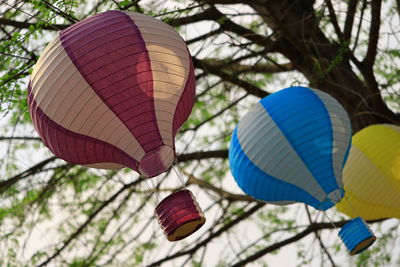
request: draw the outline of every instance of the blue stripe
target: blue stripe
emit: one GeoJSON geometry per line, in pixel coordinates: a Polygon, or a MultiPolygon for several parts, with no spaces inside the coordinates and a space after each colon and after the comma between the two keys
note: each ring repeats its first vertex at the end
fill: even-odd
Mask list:
{"type": "Polygon", "coordinates": [[[239,142],[237,135],[237,126],[233,133],[229,151],[229,158],[230,168],[234,178],[239,187],[247,194],[255,198],[265,202],[290,201],[303,202],[316,208],[320,207],[321,203],[307,192],[296,186],[283,181],[267,174],[256,166],[247,156],[244,152],[239,142]]]}
{"type": "Polygon", "coordinates": [[[332,126],[329,114],[325,106],[318,96],[310,89],[302,87],[290,87],[277,92],[261,100],[260,102],[283,133],[296,152],[317,181],[327,194],[332,191],[339,188],[337,184],[332,167],[332,155],[333,139],[332,126]]]}
{"type": "Polygon", "coordinates": [[[349,144],[345,153],[342,165],[342,169],[343,169],[347,161],[350,151],[350,150],[352,146],[352,138],[350,135],[349,144]]]}

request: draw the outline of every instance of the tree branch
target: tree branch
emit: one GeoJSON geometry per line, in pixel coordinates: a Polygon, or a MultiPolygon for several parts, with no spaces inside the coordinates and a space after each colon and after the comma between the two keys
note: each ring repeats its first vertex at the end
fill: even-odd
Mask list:
{"type": "Polygon", "coordinates": [[[270,37],[263,36],[253,31],[235,23],[228,18],[218,10],[214,7],[212,7],[214,10],[216,17],[215,19],[225,30],[230,31],[254,43],[262,46],[270,52],[277,52],[276,47],[277,49],[276,43],[269,38],[270,37]]]}
{"type": "MultiPolygon", "coordinates": [[[[318,232],[319,231],[314,231],[315,236],[319,243],[322,249],[327,256],[332,266],[332,267],[336,267],[336,265],[331,255],[324,244],[323,243],[318,232]]],[[[315,222],[313,221],[312,220],[311,215],[309,210],[308,205],[304,205],[306,210],[307,216],[310,224],[312,224],[315,222]]]]}
{"type": "MultiPolygon", "coordinates": [[[[252,255],[241,261],[240,261],[230,267],[238,267],[245,266],[246,264],[254,261],[268,253],[276,250],[287,245],[297,241],[303,238],[313,232],[325,229],[333,229],[334,227],[331,222],[325,222],[327,223],[321,222],[323,223],[314,223],[309,225],[306,229],[299,233],[291,237],[260,250],[252,255]]],[[[338,221],[332,223],[337,227],[341,227],[345,225],[349,220],[344,221],[338,221]]],[[[386,219],[380,220],[369,221],[367,222],[372,223],[381,222],[386,219]]]]}
{"type": "Polygon", "coordinates": [[[396,9],[399,16],[400,16],[400,0],[396,0],[396,9]]]}
{"type": "Polygon", "coordinates": [[[213,20],[217,18],[215,17],[220,15],[219,14],[215,12],[215,8],[209,8],[200,13],[197,13],[191,16],[189,16],[178,18],[172,18],[165,21],[167,23],[172,26],[178,26],[185,25],[202,21],[209,20],[213,20]]]}
{"type": "Polygon", "coordinates": [[[199,160],[211,158],[221,158],[226,159],[228,156],[228,150],[226,149],[223,150],[205,151],[203,151],[195,152],[177,155],[177,158],[178,162],[184,162],[192,160],[199,160]]]}
{"type": "Polygon", "coordinates": [[[49,263],[55,258],[60,255],[61,252],[78,236],[82,233],[82,232],[97,215],[106,207],[110,204],[123,192],[127,189],[143,181],[143,179],[139,178],[138,179],[130,183],[125,185],[122,187],[107,200],[102,203],[94,212],[90,214],[85,222],[72,234],[70,236],[64,243],[61,247],[56,250],[53,254],[41,263],[37,267],[42,267],[47,265],[49,263]]]}
{"type": "Polygon", "coordinates": [[[235,64],[230,64],[223,60],[208,59],[204,61],[210,66],[217,68],[225,67],[223,68],[229,72],[242,73],[278,73],[290,71],[296,70],[295,69],[292,63],[275,64],[265,63],[258,63],[253,65],[235,64]]]}
{"type": "Polygon", "coordinates": [[[363,61],[363,64],[368,65],[372,70],[374,63],[377,53],[377,48],[379,37],[380,24],[381,0],[372,0],[371,3],[371,20],[369,32],[369,39],[367,51],[366,55],[363,61]]]}
{"type": "Polygon", "coordinates": [[[249,217],[250,216],[265,205],[265,203],[256,203],[254,206],[247,211],[238,216],[233,220],[227,223],[223,226],[219,228],[216,232],[211,233],[208,237],[203,240],[190,249],[182,251],[180,251],[176,253],[154,262],[147,266],[148,267],[158,266],[162,263],[178,257],[180,257],[188,254],[192,254],[198,250],[200,248],[207,244],[213,239],[217,237],[223,233],[228,230],[241,221],[249,217]]]}
{"type": "Polygon", "coordinates": [[[218,34],[224,31],[224,29],[220,27],[220,28],[217,29],[209,32],[207,33],[194,38],[186,41],[186,44],[189,45],[196,42],[203,40],[204,40],[210,37],[218,34]]]}
{"type": "Polygon", "coordinates": [[[41,170],[43,167],[51,162],[55,161],[58,158],[54,156],[49,158],[48,158],[40,162],[28,169],[18,174],[13,177],[6,180],[0,182],[0,194],[4,193],[8,188],[16,183],[22,179],[29,177],[29,176],[34,174],[41,170]]]}
{"type": "Polygon", "coordinates": [[[343,32],[343,37],[345,41],[349,41],[351,37],[351,34],[353,26],[356,10],[358,0],[350,0],[348,4],[348,8],[346,14],[347,14],[346,17],[343,32]]]}
{"type": "Polygon", "coordinates": [[[261,202],[247,195],[237,194],[226,191],[211,184],[203,180],[196,178],[194,175],[185,173],[189,178],[187,182],[187,184],[194,184],[199,186],[210,190],[218,194],[220,197],[229,201],[236,201],[253,202],[257,202],[261,203],[261,202]]]}
{"type": "Polygon", "coordinates": [[[226,81],[238,86],[242,88],[248,93],[255,96],[262,98],[268,95],[268,92],[262,90],[258,87],[245,81],[238,78],[237,76],[229,74],[221,70],[221,68],[214,67],[201,60],[194,58],[193,59],[193,60],[195,67],[203,69],[206,72],[211,73],[217,76],[226,81]]]}
{"type": "Polygon", "coordinates": [[[7,140],[7,141],[12,140],[19,140],[28,141],[26,140],[33,141],[40,141],[42,140],[38,137],[21,136],[0,136],[0,141],[7,140]]]}
{"type": "MultiPolygon", "coordinates": [[[[21,180],[26,178],[40,171],[43,167],[59,158],[55,157],[57,156],[53,156],[40,162],[28,169],[6,180],[0,181],[0,194],[4,193],[8,188],[21,180]]],[[[213,151],[202,151],[178,155],[177,158],[179,162],[183,162],[193,160],[198,160],[212,158],[228,158],[228,150],[215,150],[213,151]]]]}
{"type": "Polygon", "coordinates": [[[360,14],[358,26],[356,35],[352,51],[354,52],[357,46],[359,37],[360,35],[362,24],[364,20],[364,14],[367,4],[367,0],[363,0],[363,3],[361,9],[361,14],[360,14]]]}
{"type": "MultiPolygon", "coordinates": [[[[0,18],[0,25],[11,26],[21,29],[27,29],[31,26],[36,26],[37,23],[33,23],[16,21],[3,18],[0,18]]],[[[62,30],[72,25],[70,24],[46,24],[40,27],[43,29],[48,30],[62,30]]]]}
{"type": "Polygon", "coordinates": [[[328,7],[328,9],[330,20],[334,28],[335,32],[338,37],[339,40],[345,39],[343,37],[343,33],[342,33],[338,24],[338,22],[336,16],[335,11],[333,7],[332,2],[329,0],[327,0],[325,1],[328,7]]]}
{"type": "Polygon", "coordinates": [[[242,4],[246,3],[245,1],[241,0],[201,0],[197,1],[200,2],[212,4],[223,4],[227,5],[234,4],[242,4]]]}
{"type": "Polygon", "coordinates": [[[53,11],[53,12],[69,21],[69,22],[73,24],[74,23],[79,22],[79,20],[71,15],[66,13],[46,0],[41,0],[42,4],[43,2],[45,6],[53,11]]]}
{"type": "Polygon", "coordinates": [[[204,120],[195,126],[194,127],[185,129],[180,132],[183,133],[184,133],[188,131],[196,131],[202,126],[206,124],[224,113],[225,113],[225,111],[229,110],[233,107],[237,105],[237,104],[248,96],[248,94],[246,94],[241,97],[237,99],[222,109],[221,110],[210,117],[204,120]]]}

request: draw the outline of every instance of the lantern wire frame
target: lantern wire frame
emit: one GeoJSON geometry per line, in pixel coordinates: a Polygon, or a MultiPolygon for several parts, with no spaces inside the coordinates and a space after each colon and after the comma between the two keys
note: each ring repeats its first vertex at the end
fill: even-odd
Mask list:
{"type": "MultiPolygon", "coordinates": [[[[165,173],[165,172],[153,177],[143,177],[144,180],[148,191],[153,197],[153,203],[156,207],[160,202],[160,197],[156,190],[157,185],[154,178],[160,177],[162,175],[167,176],[169,172],[165,173]]],[[[175,157],[175,164],[171,166],[171,170],[175,173],[182,186],[183,187],[179,190],[186,190],[187,188],[186,183],[182,174],[182,173],[179,168],[178,163],[178,161],[175,157]]]]}

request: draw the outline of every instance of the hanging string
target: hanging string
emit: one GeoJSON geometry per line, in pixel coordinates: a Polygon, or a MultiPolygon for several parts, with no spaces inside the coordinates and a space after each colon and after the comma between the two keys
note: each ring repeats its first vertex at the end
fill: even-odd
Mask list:
{"type": "Polygon", "coordinates": [[[150,195],[151,193],[154,203],[154,205],[157,206],[159,202],[159,197],[155,189],[155,186],[153,182],[154,177],[150,178],[146,177],[142,177],[145,181],[146,186],[149,192],[150,195]]]}
{"type": "Polygon", "coordinates": [[[186,189],[186,182],[185,184],[184,179],[182,175],[182,174],[179,169],[177,157],[175,157],[175,163],[172,167],[172,168],[178,177],[180,181],[182,184],[183,189],[186,189]]]}
{"type": "Polygon", "coordinates": [[[331,219],[324,210],[323,212],[322,210],[323,215],[326,216],[329,221],[335,229],[336,230],[338,230],[336,226],[331,219]]]}
{"type": "Polygon", "coordinates": [[[314,222],[317,222],[319,220],[321,213],[322,212],[318,212],[314,220],[314,222]]]}

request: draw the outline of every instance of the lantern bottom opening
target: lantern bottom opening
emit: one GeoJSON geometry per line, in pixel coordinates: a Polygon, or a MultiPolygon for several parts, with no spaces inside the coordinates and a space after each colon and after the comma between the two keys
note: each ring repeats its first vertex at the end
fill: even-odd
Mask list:
{"type": "Polygon", "coordinates": [[[330,208],[340,201],[343,198],[344,194],[344,190],[340,188],[337,188],[329,193],[326,198],[322,201],[317,209],[320,210],[324,211],[330,208]]]}
{"type": "Polygon", "coordinates": [[[205,217],[200,217],[200,218],[189,222],[182,225],[177,228],[173,233],[168,235],[167,237],[168,241],[175,242],[173,241],[178,241],[185,238],[195,232],[199,229],[204,225],[206,221],[205,217]]]}
{"type": "Polygon", "coordinates": [[[170,168],[173,163],[175,159],[175,150],[171,147],[166,145],[162,145],[157,148],[153,150],[146,153],[142,158],[139,163],[138,170],[140,174],[148,178],[154,177],[166,171],[170,168]]]}
{"type": "Polygon", "coordinates": [[[373,236],[366,239],[361,242],[351,251],[350,250],[350,255],[355,255],[360,253],[366,249],[370,246],[375,242],[376,238],[377,237],[373,236]]]}

